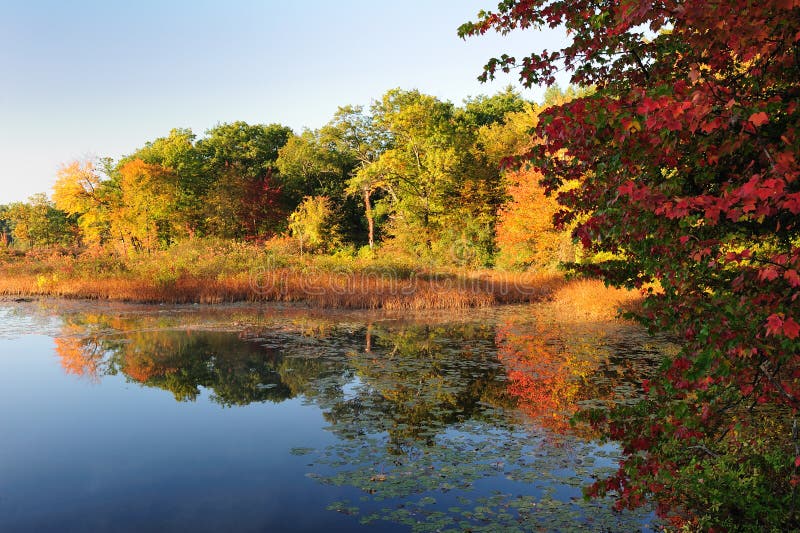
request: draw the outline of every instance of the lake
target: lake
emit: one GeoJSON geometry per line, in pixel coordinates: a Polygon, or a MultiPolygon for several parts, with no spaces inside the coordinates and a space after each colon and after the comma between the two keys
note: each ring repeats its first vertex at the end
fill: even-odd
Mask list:
{"type": "Polygon", "coordinates": [[[580,406],[606,406],[633,400],[669,343],[648,338],[637,326],[615,322],[564,324],[529,306],[404,315],[373,312],[318,311],[288,306],[141,306],[87,302],[36,301],[24,303],[0,302],[0,494],[0,531],[367,531],[546,531],[580,529],[615,531],[649,530],[655,527],[652,509],[612,513],[609,501],[584,502],[580,487],[616,466],[619,452],[614,443],[602,443],[591,427],[571,426],[568,419],[580,406]]]}

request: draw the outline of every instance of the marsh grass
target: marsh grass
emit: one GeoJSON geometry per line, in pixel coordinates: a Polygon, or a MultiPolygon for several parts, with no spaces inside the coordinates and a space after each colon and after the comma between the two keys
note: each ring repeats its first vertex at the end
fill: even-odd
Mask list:
{"type": "Polygon", "coordinates": [[[124,258],[106,254],[78,254],[65,250],[38,251],[24,256],[7,254],[0,259],[0,294],[15,296],[48,296],[150,303],[193,303],[210,304],[232,302],[302,302],[321,308],[452,309],[492,306],[496,304],[534,302],[549,296],[564,283],[560,275],[533,273],[506,273],[487,270],[478,271],[414,265],[385,258],[364,258],[349,256],[303,256],[279,247],[221,241],[203,241],[181,244],[157,253],[124,258]]]}

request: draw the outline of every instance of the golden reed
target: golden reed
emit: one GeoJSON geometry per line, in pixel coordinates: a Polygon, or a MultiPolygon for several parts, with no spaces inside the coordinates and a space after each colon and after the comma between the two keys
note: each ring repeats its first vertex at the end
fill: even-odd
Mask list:
{"type": "Polygon", "coordinates": [[[303,302],[316,307],[328,308],[401,309],[453,309],[490,306],[495,304],[528,303],[548,298],[565,284],[561,276],[550,274],[524,273],[507,273],[488,271],[464,273],[425,273],[402,277],[362,272],[299,272],[287,267],[214,277],[186,274],[170,279],[145,279],[128,275],[100,276],[93,278],[52,274],[4,273],[0,278],[0,294],[10,296],[43,296],[135,302],[180,304],[191,303],[210,304],[232,302],[303,302]]]}

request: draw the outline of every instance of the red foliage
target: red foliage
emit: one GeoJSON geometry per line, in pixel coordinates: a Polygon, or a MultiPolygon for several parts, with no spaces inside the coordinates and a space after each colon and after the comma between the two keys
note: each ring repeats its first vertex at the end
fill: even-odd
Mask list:
{"type": "Polygon", "coordinates": [[[272,236],[269,231],[276,227],[277,223],[285,218],[286,214],[281,202],[281,187],[275,183],[271,167],[263,177],[245,180],[244,185],[244,192],[238,214],[243,228],[245,237],[249,239],[262,238],[272,236]]]}

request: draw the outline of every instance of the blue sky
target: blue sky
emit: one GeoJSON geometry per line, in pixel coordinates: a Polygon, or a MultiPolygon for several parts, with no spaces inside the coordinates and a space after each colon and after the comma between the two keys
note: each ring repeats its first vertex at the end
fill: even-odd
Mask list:
{"type": "MultiPolygon", "coordinates": [[[[457,25],[474,18],[478,10],[495,8],[497,0],[406,0],[394,2],[376,0],[304,1],[204,0],[70,1],[0,0],[0,204],[23,200],[37,192],[49,192],[60,163],[99,156],[119,157],[177,127],[189,127],[199,135],[215,124],[240,120],[252,123],[282,123],[299,132],[303,127],[318,128],[328,121],[340,104],[368,104],[392,87],[413,88],[459,104],[469,95],[494,93],[510,83],[517,86],[516,75],[503,76],[493,83],[481,84],[475,80],[486,60],[503,52],[519,56],[534,50],[557,47],[562,37],[558,31],[528,31],[504,36],[488,35],[463,41],[456,36],[457,25]]],[[[540,99],[542,90],[523,91],[527,98],[540,99]]]]}

